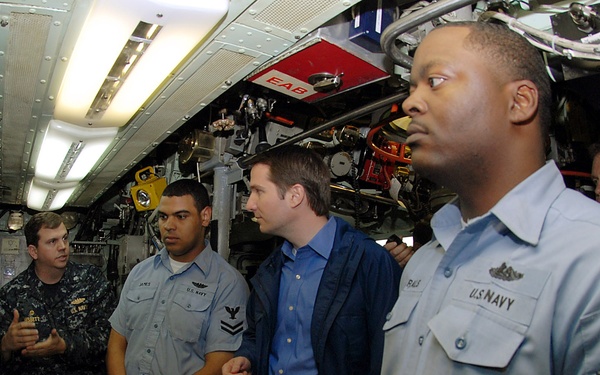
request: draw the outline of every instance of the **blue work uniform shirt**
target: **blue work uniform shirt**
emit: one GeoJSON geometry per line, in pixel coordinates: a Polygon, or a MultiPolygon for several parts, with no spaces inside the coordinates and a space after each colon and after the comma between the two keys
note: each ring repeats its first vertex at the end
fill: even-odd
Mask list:
{"type": "Polygon", "coordinates": [[[127,374],[191,374],[205,366],[205,353],[217,351],[235,351],[241,343],[242,332],[245,327],[245,308],[249,293],[247,284],[240,273],[211,248],[209,243],[205,240],[206,248],[191,262],[173,274],[167,250],[163,248],[159,254],[149,258],[136,265],[128,276],[123,288],[118,306],[110,319],[113,329],[127,339],[125,362],[127,374]]]}
{"type": "Polygon", "coordinates": [[[591,374],[600,371],[600,214],[600,205],[582,194],[566,188],[559,170],[552,160],[507,193],[486,215],[462,227],[459,201],[451,202],[438,211],[431,221],[435,238],[414,254],[402,274],[399,297],[384,326],[385,339],[382,375],[444,374],[449,375],[513,374],[591,374]]]}
{"type": "Polygon", "coordinates": [[[311,341],[311,329],[312,317],[318,288],[333,245],[336,229],[336,221],[331,217],[324,227],[312,238],[308,244],[298,249],[294,249],[290,242],[285,241],[281,249],[284,255],[284,263],[280,280],[279,301],[277,311],[277,324],[269,361],[270,374],[290,374],[299,375],[318,374],[311,341]]]}

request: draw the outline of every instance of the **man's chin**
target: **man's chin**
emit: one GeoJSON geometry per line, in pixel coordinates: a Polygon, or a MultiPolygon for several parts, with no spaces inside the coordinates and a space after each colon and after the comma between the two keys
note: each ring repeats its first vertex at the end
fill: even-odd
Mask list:
{"type": "Polygon", "coordinates": [[[414,153],[411,160],[411,164],[414,170],[419,173],[422,177],[427,177],[430,171],[430,166],[426,159],[421,154],[421,157],[415,157],[414,153]]]}
{"type": "Polygon", "coordinates": [[[171,247],[172,248],[166,247],[166,249],[171,258],[176,259],[184,256],[190,253],[192,250],[187,249],[189,250],[184,249],[171,247]]]}
{"type": "Polygon", "coordinates": [[[168,246],[166,245],[165,247],[168,253],[173,256],[178,256],[182,254],[183,252],[179,249],[173,246],[168,246]]]}

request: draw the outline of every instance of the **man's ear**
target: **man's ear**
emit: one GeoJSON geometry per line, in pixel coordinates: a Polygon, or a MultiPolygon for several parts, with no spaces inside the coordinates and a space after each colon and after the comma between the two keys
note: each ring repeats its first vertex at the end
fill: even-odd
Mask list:
{"type": "Polygon", "coordinates": [[[200,213],[200,217],[202,226],[206,227],[209,226],[212,216],[212,207],[210,206],[205,206],[200,213]]]}
{"type": "Polygon", "coordinates": [[[509,118],[513,124],[523,124],[528,123],[536,116],[538,107],[539,99],[538,90],[535,84],[528,80],[518,80],[510,83],[511,103],[509,114],[509,118]]]}
{"type": "Polygon", "coordinates": [[[305,198],[305,194],[304,187],[299,184],[295,184],[289,188],[288,189],[287,193],[289,196],[290,205],[293,209],[294,208],[300,205],[304,199],[305,198]]]}
{"type": "Polygon", "coordinates": [[[37,260],[38,258],[38,250],[36,246],[32,245],[28,245],[28,252],[31,257],[33,260],[37,260]]]}

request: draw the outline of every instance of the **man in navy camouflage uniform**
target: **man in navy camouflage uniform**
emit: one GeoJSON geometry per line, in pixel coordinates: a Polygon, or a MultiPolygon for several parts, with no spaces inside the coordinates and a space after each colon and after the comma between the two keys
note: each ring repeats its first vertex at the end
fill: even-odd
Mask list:
{"type": "Polygon", "coordinates": [[[10,282],[0,289],[0,331],[1,343],[0,374],[105,374],[105,364],[104,360],[110,328],[109,317],[116,305],[116,298],[108,282],[98,267],[69,262],[68,232],[59,214],[43,211],[33,216],[24,228],[29,253],[33,260],[30,266],[10,282]]]}

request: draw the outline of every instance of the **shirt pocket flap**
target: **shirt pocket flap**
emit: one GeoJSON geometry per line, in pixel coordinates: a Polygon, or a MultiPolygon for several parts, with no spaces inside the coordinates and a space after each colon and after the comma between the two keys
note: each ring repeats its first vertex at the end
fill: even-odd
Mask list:
{"type": "Polygon", "coordinates": [[[190,311],[204,311],[208,309],[211,304],[212,300],[212,294],[203,296],[196,295],[191,293],[179,293],[174,296],[173,302],[185,310],[190,311]]]}
{"type": "Polygon", "coordinates": [[[422,294],[418,292],[406,292],[402,291],[402,298],[397,300],[395,305],[392,310],[386,317],[386,322],[384,323],[383,330],[387,331],[399,325],[406,323],[414,310],[422,294]]]}
{"type": "Polygon", "coordinates": [[[450,359],[457,362],[493,368],[503,368],[507,366],[524,339],[524,334],[526,327],[497,315],[490,313],[483,309],[472,311],[453,305],[445,308],[428,323],[429,328],[450,359]]]}
{"type": "Polygon", "coordinates": [[[156,292],[156,288],[139,288],[137,289],[133,289],[128,291],[126,296],[129,301],[136,302],[144,301],[146,300],[153,299],[156,292]]]}

